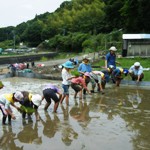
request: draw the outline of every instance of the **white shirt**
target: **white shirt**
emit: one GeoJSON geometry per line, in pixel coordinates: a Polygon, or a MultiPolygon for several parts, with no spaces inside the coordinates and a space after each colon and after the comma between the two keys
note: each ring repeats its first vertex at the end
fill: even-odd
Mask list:
{"type": "Polygon", "coordinates": [[[70,85],[71,81],[67,79],[71,78],[71,74],[64,68],[62,70],[62,80],[63,78],[62,84],[66,85],[70,85]]]}
{"type": "Polygon", "coordinates": [[[135,69],[134,65],[130,67],[129,72],[133,72],[135,76],[136,75],[141,75],[143,72],[143,67],[141,66],[137,69],[135,69]]]}

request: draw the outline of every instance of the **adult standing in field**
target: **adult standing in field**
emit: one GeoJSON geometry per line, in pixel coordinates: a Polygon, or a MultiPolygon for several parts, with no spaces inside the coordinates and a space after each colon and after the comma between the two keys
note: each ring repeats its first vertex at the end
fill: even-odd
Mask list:
{"type": "Polygon", "coordinates": [[[129,73],[133,81],[137,80],[135,81],[137,81],[137,84],[140,80],[141,82],[144,77],[143,70],[143,68],[139,62],[135,62],[134,65],[131,66],[129,70],[129,73]]]}
{"type": "Polygon", "coordinates": [[[116,68],[116,63],[119,64],[120,64],[120,63],[116,61],[116,54],[115,53],[117,50],[115,46],[112,46],[111,48],[110,46],[109,53],[106,54],[105,61],[105,68],[107,68],[111,65],[115,66],[113,67],[116,68]]]}

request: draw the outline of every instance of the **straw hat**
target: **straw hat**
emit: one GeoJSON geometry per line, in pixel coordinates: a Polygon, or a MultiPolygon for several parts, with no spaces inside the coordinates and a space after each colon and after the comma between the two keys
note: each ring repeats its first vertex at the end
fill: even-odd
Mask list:
{"type": "Polygon", "coordinates": [[[85,60],[91,60],[90,56],[89,58],[88,55],[83,55],[82,59],[85,60]]]}

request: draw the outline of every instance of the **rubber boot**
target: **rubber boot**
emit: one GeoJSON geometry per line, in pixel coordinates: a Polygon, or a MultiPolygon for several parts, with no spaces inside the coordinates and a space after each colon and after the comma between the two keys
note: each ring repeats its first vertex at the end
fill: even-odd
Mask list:
{"type": "Polygon", "coordinates": [[[85,95],[86,94],[86,90],[84,88],[83,90],[83,94],[85,95]]]}
{"type": "Polygon", "coordinates": [[[2,124],[5,125],[6,125],[6,120],[7,116],[3,116],[2,120],[2,124]]]}
{"type": "Polygon", "coordinates": [[[8,124],[11,125],[11,115],[8,115],[8,124]]]}
{"type": "Polygon", "coordinates": [[[31,114],[28,114],[28,122],[33,122],[31,116],[31,114]]]}
{"type": "Polygon", "coordinates": [[[24,111],[22,114],[22,118],[25,119],[26,117],[26,113],[24,111]]]}

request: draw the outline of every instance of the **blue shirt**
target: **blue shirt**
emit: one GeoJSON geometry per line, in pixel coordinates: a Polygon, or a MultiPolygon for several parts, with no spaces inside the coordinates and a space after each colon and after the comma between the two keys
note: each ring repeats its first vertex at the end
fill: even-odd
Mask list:
{"type": "Polygon", "coordinates": [[[109,65],[113,65],[115,69],[116,67],[116,55],[115,54],[111,54],[110,52],[106,54],[106,56],[105,60],[107,60],[107,67],[109,67],[109,65]]]}
{"type": "Polygon", "coordinates": [[[112,74],[116,77],[119,76],[121,76],[123,73],[123,69],[121,68],[115,68],[117,69],[113,70],[112,74]]]}
{"type": "Polygon", "coordinates": [[[78,68],[78,71],[83,72],[91,72],[92,70],[91,65],[89,64],[81,63],[78,68]]]}

